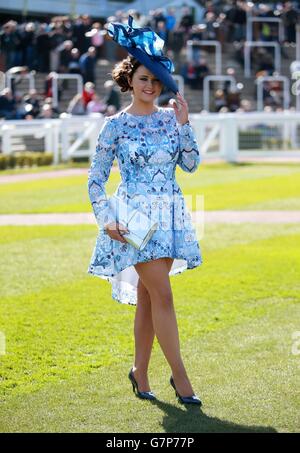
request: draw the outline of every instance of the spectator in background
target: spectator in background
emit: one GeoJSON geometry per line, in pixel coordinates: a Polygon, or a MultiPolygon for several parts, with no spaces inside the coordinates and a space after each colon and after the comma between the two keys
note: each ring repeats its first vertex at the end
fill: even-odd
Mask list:
{"type": "Polygon", "coordinates": [[[155,31],[157,32],[159,25],[158,27],[159,22],[163,22],[164,27],[165,25],[166,19],[163,8],[157,8],[157,9],[153,11],[152,19],[152,25],[155,31]]]}
{"type": "Polygon", "coordinates": [[[206,32],[206,24],[194,24],[191,29],[189,33],[189,39],[194,40],[202,40],[207,38],[205,36],[206,32]]]}
{"type": "Polygon", "coordinates": [[[82,95],[79,93],[74,96],[70,102],[67,108],[67,113],[71,114],[72,115],[85,115],[86,113],[86,109],[85,104],[83,100],[82,95]]]}
{"type": "Polygon", "coordinates": [[[297,22],[298,24],[300,20],[299,13],[293,6],[292,2],[289,1],[284,3],[282,17],[285,29],[285,31],[286,41],[291,43],[291,42],[295,43],[296,41],[296,28],[297,22]]]}
{"type": "Polygon", "coordinates": [[[217,31],[216,33],[217,27],[216,16],[214,12],[208,12],[206,15],[206,39],[211,40],[216,40],[217,38],[217,31]]]}
{"type": "MultiPolygon", "coordinates": [[[[59,62],[58,73],[62,73],[64,74],[68,73],[68,66],[71,60],[71,54],[73,46],[73,42],[71,40],[67,40],[62,43],[62,45],[58,46],[57,50],[59,54],[59,62]]],[[[67,79],[63,79],[61,83],[61,85],[63,90],[67,90],[69,86],[69,80],[67,79]]]]}
{"type": "Polygon", "coordinates": [[[5,61],[5,71],[18,64],[17,57],[17,50],[21,40],[19,35],[16,30],[17,23],[11,20],[4,24],[0,33],[0,47],[1,51],[4,55],[5,61]]]}
{"type": "Polygon", "coordinates": [[[195,71],[196,77],[194,81],[194,86],[192,87],[203,90],[203,81],[206,76],[210,74],[210,70],[208,65],[206,59],[200,57],[199,61],[195,63],[195,71]]]}
{"type": "Polygon", "coordinates": [[[104,84],[105,92],[106,92],[104,96],[103,101],[107,106],[114,106],[117,112],[118,111],[119,111],[121,107],[120,96],[119,92],[115,87],[114,82],[111,80],[107,80],[104,84]]]}
{"type": "Polygon", "coordinates": [[[87,52],[82,55],[81,56],[79,60],[80,67],[83,78],[84,83],[89,82],[91,82],[95,84],[95,75],[96,55],[96,51],[95,47],[91,46],[92,47],[89,47],[87,52]]]}
{"type": "Polygon", "coordinates": [[[55,116],[55,117],[59,117],[60,112],[59,111],[58,107],[54,107],[53,104],[53,99],[51,98],[46,97],[44,100],[44,105],[47,104],[49,104],[51,107],[52,111],[55,116]]]}
{"type": "Polygon", "coordinates": [[[189,6],[183,6],[182,11],[182,16],[180,22],[180,28],[181,26],[184,30],[185,34],[187,34],[194,24],[194,22],[193,15],[189,6]]]}
{"type": "Polygon", "coordinates": [[[71,40],[67,40],[63,42],[63,47],[60,52],[59,57],[59,65],[58,72],[63,73],[67,73],[68,71],[69,64],[72,58],[72,53],[73,43],[71,40]]]}
{"type": "Polygon", "coordinates": [[[38,109],[35,100],[39,100],[35,90],[30,90],[33,92],[30,94],[26,94],[22,96],[22,93],[18,91],[16,92],[14,97],[16,102],[16,112],[15,119],[33,119],[37,118],[40,112],[40,106],[38,103],[38,109]]]}
{"type": "Polygon", "coordinates": [[[228,42],[245,40],[246,34],[246,23],[247,19],[246,6],[243,2],[236,0],[230,2],[231,6],[227,9],[226,13],[226,20],[228,23],[228,34],[227,38],[228,42]]]}
{"type": "Polygon", "coordinates": [[[271,41],[271,25],[268,23],[263,23],[261,28],[260,37],[259,35],[259,40],[266,41],[271,41]]]}
{"type": "Polygon", "coordinates": [[[91,26],[91,20],[89,16],[87,15],[83,15],[77,17],[73,26],[73,42],[75,47],[79,49],[80,54],[87,52],[88,48],[90,45],[90,41],[88,37],[86,37],[86,33],[90,30],[91,26]]]}
{"type": "Polygon", "coordinates": [[[263,100],[265,105],[273,107],[282,106],[283,100],[282,84],[280,82],[276,81],[264,81],[263,84],[263,100]]]}
{"type": "Polygon", "coordinates": [[[253,107],[251,101],[247,99],[242,99],[240,103],[240,107],[236,110],[238,113],[243,112],[249,112],[253,110],[253,107]]]}
{"type": "Polygon", "coordinates": [[[57,118],[57,114],[53,111],[52,106],[49,104],[44,104],[42,107],[41,113],[39,114],[38,119],[52,119],[57,118]]]}
{"type": "Polygon", "coordinates": [[[205,33],[206,35],[206,24],[196,24],[194,25],[193,25],[188,35],[188,40],[193,42],[192,46],[187,49],[187,53],[189,60],[192,60],[195,64],[197,60],[198,62],[203,51],[201,45],[200,47],[197,41],[200,41],[206,38],[205,33]]]}
{"type": "MultiPolygon", "coordinates": [[[[239,42],[235,42],[233,43],[234,55],[234,59],[243,69],[244,67],[244,54],[243,47],[244,49],[243,43],[239,42]]],[[[252,51],[251,54],[252,56],[252,51]]]]}
{"type": "Polygon", "coordinates": [[[30,70],[37,69],[37,62],[36,47],[35,24],[32,22],[30,22],[25,25],[25,29],[21,37],[22,38],[21,42],[22,48],[22,60],[21,64],[27,66],[30,70]]]}
{"type": "Polygon", "coordinates": [[[95,86],[92,82],[88,82],[86,83],[85,83],[82,95],[83,102],[84,104],[84,108],[86,109],[88,103],[92,100],[93,96],[95,93],[95,86]]]}
{"type": "Polygon", "coordinates": [[[181,70],[181,75],[183,76],[185,83],[186,83],[193,89],[196,85],[196,71],[193,62],[189,61],[187,61],[183,66],[181,70]]]}
{"type": "Polygon", "coordinates": [[[57,71],[59,67],[59,53],[62,48],[62,43],[66,40],[66,36],[64,32],[64,30],[62,26],[55,26],[55,27],[50,33],[50,67],[51,71],[57,71]]]}
{"type": "Polygon", "coordinates": [[[167,8],[167,13],[165,17],[165,21],[166,37],[165,45],[169,48],[172,47],[172,35],[175,28],[176,23],[176,19],[175,12],[176,12],[175,8],[169,7],[171,8],[167,8]]]}
{"type": "Polygon", "coordinates": [[[232,88],[232,89],[227,91],[226,100],[226,106],[227,106],[229,111],[231,112],[235,112],[240,106],[240,94],[238,89],[232,88]]]}
{"type": "Polygon", "coordinates": [[[40,101],[39,96],[36,89],[30,89],[28,95],[27,95],[24,96],[24,102],[27,106],[31,106],[31,107],[30,111],[32,116],[35,118],[40,114],[40,101]]]}
{"type": "Polygon", "coordinates": [[[73,42],[73,23],[69,16],[61,16],[60,19],[66,39],[71,39],[73,42]]]}
{"type": "Polygon", "coordinates": [[[16,119],[16,102],[13,95],[12,91],[8,88],[4,88],[0,94],[0,118],[5,118],[3,119],[9,120],[16,119]]]}
{"type": "Polygon", "coordinates": [[[222,107],[219,111],[219,113],[228,113],[229,111],[228,107],[226,106],[222,107]]]}
{"type": "MultiPolygon", "coordinates": [[[[28,104],[28,106],[26,105],[24,101],[24,97],[20,91],[16,91],[14,95],[16,110],[16,117],[19,119],[25,119],[26,114],[28,113],[28,116],[31,109],[32,111],[32,106],[28,104]]],[[[31,114],[32,119],[34,119],[34,118],[31,114]]]]}
{"type": "MultiPolygon", "coordinates": [[[[232,82],[230,80],[226,80],[225,82],[224,80],[224,88],[223,90],[225,94],[226,97],[228,92],[229,91],[231,90],[232,82]]],[[[226,70],[226,75],[236,78],[236,72],[234,68],[232,67],[228,67],[226,70]]]]}
{"type": "Polygon", "coordinates": [[[174,29],[172,36],[172,50],[174,54],[174,63],[177,64],[180,62],[180,54],[185,45],[184,32],[184,28],[179,26],[174,29]]]}
{"type": "Polygon", "coordinates": [[[214,110],[215,112],[219,112],[222,108],[226,106],[226,102],[225,95],[224,91],[221,89],[217,89],[214,94],[214,110]]]}
{"type": "Polygon", "coordinates": [[[256,69],[256,71],[266,71],[271,75],[275,68],[274,67],[274,59],[272,55],[264,48],[256,48],[252,50],[251,57],[252,63],[253,65],[256,69]]]}
{"type": "Polygon", "coordinates": [[[25,25],[19,26],[18,22],[13,21],[9,21],[12,23],[12,27],[17,39],[17,42],[15,51],[15,55],[14,62],[15,60],[14,66],[22,65],[24,60],[23,59],[23,48],[22,37],[24,26],[25,25]]]}
{"type": "MultiPolygon", "coordinates": [[[[55,76],[56,73],[52,72],[50,72],[46,77],[44,87],[44,93],[45,97],[49,98],[53,98],[53,80],[55,76]]],[[[58,101],[62,100],[61,99],[62,90],[61,86],[61,82],[62,81],[58,80],[58,101]]]]}
{"type": "Polygon", "coordinates": [[[49,72],[50,68],[50,37],[48,31],[48,26],[45,22],[38,27],[36,39],[36,44],[37,66],[37,70],[41,72],[49,72]]]}
{"type": "Polygon", "coordinates": [[[166,41],[167,35],[166,26],[165,21],[158,21],[157,26],[156,33],[165,41],[166,41]]]}
{"type": "Polygon", "coordinates": [[[107,106],[96,93],[94,93],[90,102],[88,102],[87,106],[86,111],[88,114],[95,113],[105,113],[107,106]]]}
{"type": "Polygon", "coordinates": [[[52,84],[53,78],[54,73],[50,72],[46,77],[44,85],[44,95],[47,97],[52,98],[53,94],[52,84]]]}
{"type": "Polygon", "coordinates": [[[99,22],[95,22],[92,27],[91,31],[86,32],[85,36],[90,39],[91,46],[93,46],[96,50],[96,58],[98,59],[103,56],[103,51],[104,37],[105,31],[101,29],[103,28],[99,22]]]}
{"type": "Polygon", "coordinates": [[[70,61],[69,62],[67,71],[70,73],[75,74],[81,74],[80,63],[79,64],[80,55],[79,51],[77,48],[73,48],[71,51],[70,61]]]}

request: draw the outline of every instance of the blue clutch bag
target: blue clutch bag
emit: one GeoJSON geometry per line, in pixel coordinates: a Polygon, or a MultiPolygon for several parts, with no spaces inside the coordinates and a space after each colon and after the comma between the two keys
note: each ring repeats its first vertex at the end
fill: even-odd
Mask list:
{"type": "Polygon", "coordinates": [[[125,226],[130,232],[122,234],[126,241],[139,250],[143,250],[146,245],[156,230],[158,225],[158,223],[150,219],[147,215],[137,208],[132,207],[130,203],[123,201],[118,195],[112,195],[109,199],[109,203],[116,220],[125,226]]]}

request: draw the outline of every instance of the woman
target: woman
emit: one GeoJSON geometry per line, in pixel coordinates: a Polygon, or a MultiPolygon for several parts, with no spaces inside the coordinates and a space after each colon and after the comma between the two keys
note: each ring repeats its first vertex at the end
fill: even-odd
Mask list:
{"type": "Polygon", "coordinates": [[[155,333],[172,371],[170,382],[181,403],[202,405],[200,399],[195,395],[181,358],[178,331],[169,276],[200,265],[202,261],[200,250],[181,191],[175,179],[176,163],[185,171],[194,172],[200,163],[200,155],[193,132],[188,120],[188,106],[182,95],[177,91],[177,101],[172,108],[157,108],[153,101],[160,96],[163,86],[161,79],[169,83],[167,73],[162,76],[153,60],[144,59],[144,65],[131,54],[114,67],[112,76],[123,92],[132,91],[132,101],[129,107],[104,120],[89,173],[88,186],[90,199],[100,231],[89,267],[88,272],[110,281],[112,285],[112,297],[122,303],[137,305],[134,324],[135,346],[135,363],[129,374],[133,389],[141,399],[156,399],[150,389],[147,372],[155,333]],[[143,250],[137,250],[122,236],[127,230],[126,226],[116,222],[105,193],[105,186],[115,157],[117,157],[122,179],[115,193],[141,209],[145,209],[145,200],[151,200],[145,211],[152,214],[157,208],[159,226],[143,250]],[[162,198],[168,202],[161,203],[162,198]],[[173,203],[176,197],[178,204],[173,203]]]}

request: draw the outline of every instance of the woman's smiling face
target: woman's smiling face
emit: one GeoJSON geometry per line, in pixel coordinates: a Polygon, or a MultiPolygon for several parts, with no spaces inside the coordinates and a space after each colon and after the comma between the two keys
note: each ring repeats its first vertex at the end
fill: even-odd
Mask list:
{"type": "Polygon", "coordinates": [[[129,81],[133,89],[133,93],[135,97],[144,102],[149,102],[153,103],[154,99],[158,97],[161,93],[163,86],[162,82],[152,73],[144,66],[140,65],[134,73],[131,81],[129,81]]]}

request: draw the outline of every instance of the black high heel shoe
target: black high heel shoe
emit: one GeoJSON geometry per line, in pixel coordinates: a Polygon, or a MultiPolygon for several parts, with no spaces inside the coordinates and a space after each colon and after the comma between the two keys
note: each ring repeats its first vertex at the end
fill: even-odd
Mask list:
{"type": "Polygon", "coordinates": [[[138,389],[138,385],[135,379],[133,374],[133,370],[131,369],[128,376],[132,384],[133,388],[133,392],[137,391],[136,392],[136,396],[137,396],[142,399],[155,400],[156,400],[156,398],[153,392],[140,392],[138,389]]]}
{"type": "Polygon", "coordinates": [[[187,397],[183,397],[178,394],[174,381],[173,376],[171,376],[170,381],[171,386],[174,388],[176,396],[178,397],[179,401],[183,404],[196,404],[201,406],[202,404],[201,400],[195,395],[194,395],[187,397]]]}

